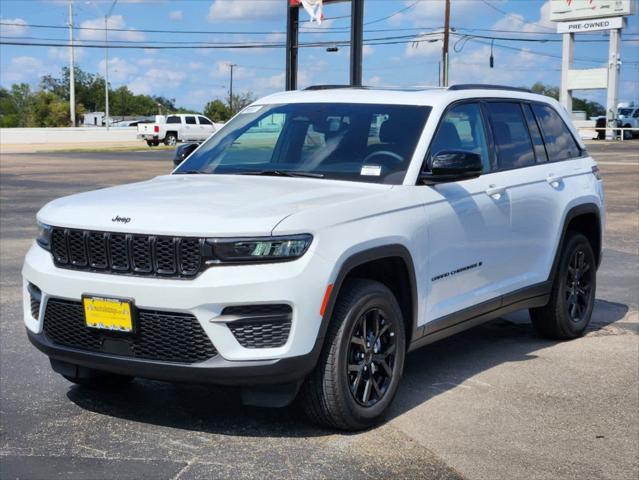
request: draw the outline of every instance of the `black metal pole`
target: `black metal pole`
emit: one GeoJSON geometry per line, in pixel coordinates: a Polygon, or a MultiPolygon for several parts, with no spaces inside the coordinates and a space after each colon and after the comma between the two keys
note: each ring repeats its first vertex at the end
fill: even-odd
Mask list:
{"type": "Polygon", "coordinates": [[[364,7],[364,0],[351,0],[351,43],[350,66],[350,82],[352,86],[362,86],[362,80],[363,43],[363,29],[364,7]]]}
{"type": "Polygon", "coordinates": [[[289,1],[287,0],[287,7],[288,11],[287,20],[286,62],[286,90],[297,90],[298,55],[299,23],[299,6],[292,7],[289,1]]]}

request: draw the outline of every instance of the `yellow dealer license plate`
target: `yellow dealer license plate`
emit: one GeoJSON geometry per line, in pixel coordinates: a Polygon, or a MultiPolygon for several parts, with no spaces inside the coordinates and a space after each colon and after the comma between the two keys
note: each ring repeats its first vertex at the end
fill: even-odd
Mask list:
{"type": "Polygon", "coordinates": [[[91,328],[121,332],[132,332],[134,328],[133,319],[133,308],[131,300],[116,299],[93,296],[83,296],[83,302],[86,326],[91,328]]]}

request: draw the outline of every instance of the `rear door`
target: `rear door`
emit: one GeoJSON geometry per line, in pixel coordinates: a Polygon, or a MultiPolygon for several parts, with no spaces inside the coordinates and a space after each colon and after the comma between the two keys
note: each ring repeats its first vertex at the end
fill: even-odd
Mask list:
{"type": "Polygon", "coordinates": [[[183,132],[182,140],[189,141],[198,140],[200,137],[199,127],[197,123],[195,115],[188,115],[184,117],[185,123],[184,127],[183,132]]]}

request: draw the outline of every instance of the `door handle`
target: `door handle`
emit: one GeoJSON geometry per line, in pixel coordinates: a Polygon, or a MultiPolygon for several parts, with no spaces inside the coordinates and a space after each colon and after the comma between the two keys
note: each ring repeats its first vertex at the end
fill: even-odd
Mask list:
{"type": "Polygon", "coordinates": [[[501,195],[505,193],[506,189],[506,188],[502,186],[491,185],[490,184],[488,189],[486,189],[486,194],[493,198],[498,199],[502,196],[501,195]]]}
{"type": "Polygon", "coordinates": [[[563,177],[550,174],[546,179],[547,183],[554,187],[558,187],[561,182],[563,181],[563,177]]]}

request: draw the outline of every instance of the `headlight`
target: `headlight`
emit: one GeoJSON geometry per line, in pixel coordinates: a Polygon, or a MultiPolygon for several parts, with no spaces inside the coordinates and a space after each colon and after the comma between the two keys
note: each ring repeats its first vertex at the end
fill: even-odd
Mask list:
{"type": "Polygon", "coordinates": [[[212,263],[244,263],[289,261],[301,257],[307,250],[312,241],[312,236],[308,234],[283,237],[267,237],[232,239],[211,239],[207,241],[212,247],[214,259],[212,263]]]}
{"type": "Polygon", "coordinates": [[[41,247],[50,252],[51,245],[51,241],[52,227],[48,225],[38,222],[38,233],[36,241],[41,247]]]}

